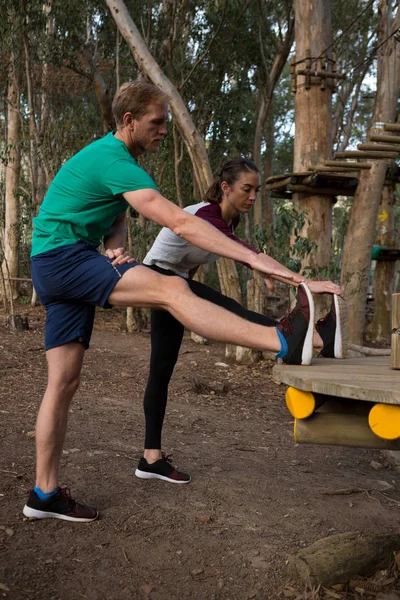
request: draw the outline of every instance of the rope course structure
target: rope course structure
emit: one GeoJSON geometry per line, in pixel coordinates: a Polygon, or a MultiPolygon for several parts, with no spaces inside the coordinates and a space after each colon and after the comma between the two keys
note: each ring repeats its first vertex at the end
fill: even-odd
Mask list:
{"type": "Polygon", "coordinates": [[[270,190],[272,197],[290,199],[293,192],[311,193],[316,195],[339,196],[337,195],[354,196],[358,183],[358,171],[365,169],[370,169],[372,165],[367,162],[359,162],[359,159],[396,159],[400,154],[400,123],[382,123],[377,125],[376,129],[392,133],[393,135],[378,134],[374,133],[370,137],[370,141],[375,143],[358,144],[357,151],[336,152],[333,158],[345,160],[325,160],[321,165],[317,165],[304,172],[283,174],[270,177],[266,180],[266,190],[270,190]],[[352,159],[348,161],[344,159],[352,159]]]}

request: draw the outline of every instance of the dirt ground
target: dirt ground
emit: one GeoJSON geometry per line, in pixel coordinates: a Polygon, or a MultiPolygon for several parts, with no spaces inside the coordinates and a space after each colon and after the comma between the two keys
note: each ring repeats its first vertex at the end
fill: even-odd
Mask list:
{"type": "MultiPolygon", "coordinates": [[[[73,403],[62,465],[62,481],[78,499],[98,506],[102,518],[88,525],[52,520],[27,520],[22,513],[27,491],[34,483],[35,417],[47,381],[43,339],[44,312],[40,307],[33,309],[20,305],[18,312],[29,316],[31,331],[14,334],[4,327],[4,315],[0,315],[0,418],[1,428],[0,479],[0,597],[12,599],[69,600],[82,598],[92,600],[226,600],[325,597],[321,590],[310,596],[287,576],[287,559],[301,548],[325,536],[350,531],[386,533],[399,531],[400,475],[378,451],[332,447],[297,445],[293,442],[293,421],[284,404],[284,387],[275,385],[271,379],[272,360],[249,366],[226,364],[222,344],[198,345],[186,336],[171,386],[164,433],[164,450],[173,455],[174,465],[192,474],[192,484],[179,486],[158,481],[142,481],[133,476],[143,443],[142,399],[148,368],[149,332],[130,335],[123,332],[123,312],[99,311],[91,348],[86,355],[81,387],[73,403]],[[342,490],[355,490],[351,493],[330,494],[342,490]],[[205,385],[195,385],[194,375],[205,385]]],[[[331,592],[330,598],[374,597],[380,590],[363,595],[331,592]]],[[[386,591],[400,588],[397,578],[386,578],[386,591]]]]}

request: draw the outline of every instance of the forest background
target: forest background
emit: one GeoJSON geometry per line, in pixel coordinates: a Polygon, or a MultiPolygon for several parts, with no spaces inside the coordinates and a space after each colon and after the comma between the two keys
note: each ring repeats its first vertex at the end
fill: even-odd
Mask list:
{"type": "MultiPolygon", "coordinates": [[[[1,30],[2,48],[0,126],[0,259],[3,265],[0,292],[6,311],[13,313],[15,300],[32,301],[29,260],[33,219],[49,185],[60,166],[77,151],[114,128],[110,107],[114,92],[123,82],[151,74],[144,66],[141,42],[149,52],[186,107],[196,135],[204,143],[207,160],[195,158],[180,121],[172,117],[168,124],[169,134],[157,155],[146,156],[142,162],[165,196],[182,207],[200,201],[207,181],[199,171],[218,173],[224,159],[241,155],[254,159],[262,173],[262,193],[253,213],[244,218],[239,235],[294,268],[339,281],[354,196],[337,195],[333,204],[329,260],[323,265],[311,258],[327,240],[309,234],[310,217],[300,205],[265,188],[266,179],[274,174],[293,173],[295,163],[295,97],[290,65],[296,51],[296,38],[302,24],[294,20],[303,0],[293,3],[288,0],[209,0],[197,3],[189,0],[133,1],[22,0],[11,4],[1,0],[1,30]],[[116,6],[130,15],[137,29],[134,52],[111,16],[116,6]]],[[[320,44],[321,55],[335,57],[337,71],[347,75],[332,89],[331,128],[332,146],[324,160],[335,151],[353,149],[366,139],[375,115],[380,82],[380,66],[388,53],[399,55],[400,42],[394,4],[387,0],[331,0],[318,0],[316,7],[329,12],[329,45],[320,44]]],[[[368,287],[350,292],[356,296],[364,326],[352,332],[352,342],[361,343],[365,334],[375,341],[387,342],[390,331],[390,294],[400,290],[399,262],[393,262],[385,276],[385,289],[373,290],[371,242],[399,249],[398,166],[394,160],[387,162],[386,175],[379,184],[379,195],[389,186],[389,203],[375,212],[387,215],[384,225],[379,217],[374,224],[374,238],[367,246],[368,273],[361,273],[368,287]],[[385,315],[372,310],[378,296],[385,315]]],[[[269,298],[252,273],[241,266],[225,268],[222,264],[206,268],[200,277],[254,309],[280,313],[287,302],[287,292],[280,288],[269,298]]],[[[129,215],[131,246],[137,259],[142,260],[160,227],[133,213],[129,215]]],[[[320,106],[315,113],[300,115],[309,128],[318,128],[320,106]]],[[[130,318],[130,329],[142,326],[147,314],[137,310],[130,318]]],[[[398,82],[393,80],[389,95],[394,97],[392,113],[397,120],[398,82]]],[[[341,281],[345,288],[351,278],[348,268],[341,281]]]]}

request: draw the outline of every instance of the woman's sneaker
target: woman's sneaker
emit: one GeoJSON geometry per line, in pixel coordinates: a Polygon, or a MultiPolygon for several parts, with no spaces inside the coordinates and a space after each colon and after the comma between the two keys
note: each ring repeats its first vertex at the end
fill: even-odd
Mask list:
{"type": "Polygon", "coordinates": [[[147,479],[159,479],[177,484],[185,484],[191,481],[190,475],[177,471],[172,465],[171,458],[163,453],[161,458],[153,463],[149,464],[143,456],[139,462],[138,467],[135,472],[135,474],[138,478],[147,479]]]}
{"type": "Polygon", "coordinates": [[[327,315],[316,323],[315,327],[323,342],[323,348],[320,353],[321,357],[342,359],[345,355],[345,338],[344,334],[345,330],[346,305],[344,300],[337,295],[333,295],[331,309],[327,315]]]}
{"type": "Polygon", "coordinates": [[[40,519],[47,518],[55,518],[69,521],[84,522],[89,522],[95,520],[98,516],[98,512],[96,508],[90,507],[84,504],[80,504],[71,498],[68,488],[57,488],[57,492],[52,495],[46,500],[41,500],[34,490],[30,490],[27,502],[23,510],[23,514],[27,517],[40,519]]]}
{"type": "Polygon", "coordinates": [[[293,364],[310,365],[312,360],[313,348],[314,310],[314,304],[311,292],[305,283],[301,283],[298,287],[297,303],[294,309],[278,323],[277,328],[285,338],[288,348],[287,354],[281,359],[288,364],[293,364]]]}

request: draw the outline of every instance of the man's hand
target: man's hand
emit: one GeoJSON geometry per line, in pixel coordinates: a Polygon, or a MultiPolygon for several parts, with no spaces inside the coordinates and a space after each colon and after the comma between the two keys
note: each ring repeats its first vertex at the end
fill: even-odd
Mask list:
{"type": "Polygon", "coordinates": [[[322,281],[306,280],[306,283],[311,292],[315,294],[320,294],[325,293],[334,294],[339,296],[343,298],[344,296],[344,292],[340,286],[330,281],[322,281]]]}
{"type": "Polygon", "coordinates": [[[121,247],[114,249],[106,249],[105,253],[112,261],[112,266],[135,262],[135,259],[128,254],[123,247],[121,247]]]}
{"type": "Polygon", "coordinates": [[[271,257],[265,254],[255,254],[250,266],[264,277],[267,286],[270,291],[274,291],[274,285],[270,278],[281,280],[290,285],[297,285],[305,281],[305,277],[297,274],[287,268],[271,257]]]}

